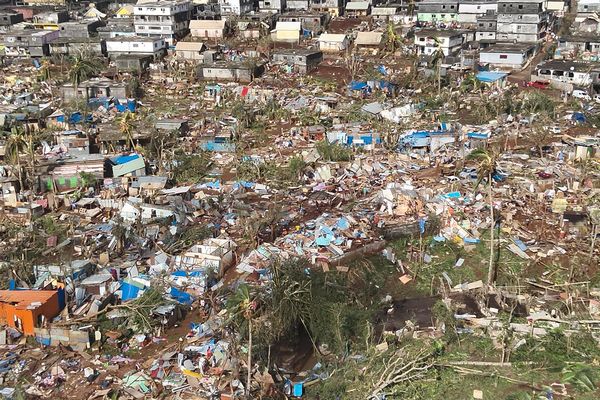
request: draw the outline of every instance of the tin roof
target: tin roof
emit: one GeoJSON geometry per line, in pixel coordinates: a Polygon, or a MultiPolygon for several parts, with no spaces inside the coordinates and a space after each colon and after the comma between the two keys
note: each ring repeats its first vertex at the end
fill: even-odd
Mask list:
{"type": "Polygon", "coordinates": [[[0,302],[11,304],[17,309],[34,309],[45,303],[57,293],[56,291],[23,290],[0,290],[0,302]]]}

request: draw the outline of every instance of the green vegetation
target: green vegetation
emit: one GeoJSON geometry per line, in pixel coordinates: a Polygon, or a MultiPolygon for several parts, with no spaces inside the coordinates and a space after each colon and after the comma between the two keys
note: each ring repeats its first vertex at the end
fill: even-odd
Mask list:
{"type": "Polygon", "coordinates": [[[301,177],[303,172],[307,165],[300,156],[290,157],[286,165],[279,165],[274,162],[258,162],[251,160],[245,160],[240,162],[236,168],[238,179],[253,182],[260,182],[267,181],[272,186],[279,188],[283,188],[298,185],[301,181],[301,177]]]}
{"type": "Polygon", "coordinates": [[[180,154],[176,156],[176,165],[173,172],[173,178],[178,184],[189,183],[197,183],[207,176],[210,170],[212,163],[210,156],[210,153],[203,151],[198,154],[190,155],[180,154]]]}
{"type": "Polygon", "coordinates": [[[326,139],[317,143],[316,146],[317,150],[324,161],[341,162],[351,161],[353,157],[352,149],[348,147],[338,144],[331,144],[326,139]]]}

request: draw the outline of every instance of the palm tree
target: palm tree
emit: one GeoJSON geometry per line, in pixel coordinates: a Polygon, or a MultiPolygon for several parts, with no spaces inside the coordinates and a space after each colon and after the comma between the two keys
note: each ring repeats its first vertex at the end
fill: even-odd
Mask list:
{"type": "Polygon", "coordinates": [[[408,5],[407,12],[411,17],[414,13],[415,9],[415,0],[409,0],[408,5]]]}
{"type": "Polygon", "coordinates": [[[548,128],[551,122],[550,118],[542,115],[534,120],[529,138],[535,143],[537,148],[539,152],[540,158],[544,159],[543,147],[554,135],[550,129],[548,128]]]}
{"type": "Polygon", "coordinates": [[[119,121],[119,129],[121,134],[126,138],[126,142],[131,145],[131,150],[135,150],[135,145],[133,137],[133,132],[135,125],[134,126],[135,118],[135,114],[127,110],[122,116],[119,121]]]}
{"type": "Polygon", "coordinates": [[[470,74],[461,82],[460,89],[463,92],[480,91],[482,87],[481,83],[476,77],[474,74],[470,74]]]}
{"type": "Polygon", "coordinates": [[[386,30],[385,37],[386,37],[385,44],[386,48],[390,53],[394,53],[399,46],[401,40],[400,36],[396,32],[394,23],[390,21],[386,26],[386,30]]]}
{"type": "Polygon", "coordinates": [[[75,89],[76,94],[77,93],[79,85],[84,81],[98,74],[101,69],[101,62],[87,53],[82,51],[73,58],[71,67],[69,71],[69,78],[75,89]]]}
{"type": "Polygon", "coordinates": [[[252,324],[256,309],[257,309],[257,302],[248,285],[242,283],[237,290],[227,301],[226,307],[230,315],[230,319],[240,321],[243,323],[247,324],[248,332],[248,349],[247,368],[246,397],[250,399],[250,388],[252,368],[252,324]]]}
{"type": "Polygon", "coordinates": [[[486,178],[488,186],[488,198],[490,210],[491,225],[490,234],[490,251],[488,271],[488,287],[492,285],[495,281],[496,272],[494,266],[494,237],[495,223],[492,186],[493,184],[492,177],[496,170],[497,156],[493,151],[482,149],[476,149],[467,156],[467,159],[473,160],[477,163],[478,177],[476,187],[478,187],[486,178]]]}
{"type": "Polygon", "coordinates": [[[40,69],[40,79],[43,81],[47,81],[51,79],[50,66],[50,61],[46,58],[45,57],[42,61],[40,69]]]}
{"type": "Polygon", "coordinates": [[[441,41],[437,38],[432,38],[436,46],[436,50],[431,54],[431,64],[436,70],[437,88],[438,96],[441,91],[441,65],[445,57],[445,55],[441,46],[441,41]]]}
{"type": "Polygon", "coordinates": [[[18,127],[13,127],[9,136],[6,142],[5,149],[5,156],[13,165],[16,164],[17,166],[19,181],[21,191],[24,188],[23,181],[21,161],[20,154],[28,148],[28,141],[22,128],[18,127]]]}

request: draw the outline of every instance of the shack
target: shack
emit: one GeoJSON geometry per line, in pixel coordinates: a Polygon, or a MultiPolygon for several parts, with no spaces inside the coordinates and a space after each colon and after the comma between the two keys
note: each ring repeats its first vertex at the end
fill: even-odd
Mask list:
{"type": "Polygon", "coordinates": [[[64,307],[64,292],[60,291],[38,290],[2,290],[0,293],[0,321],[11,327],[15,328],[20,331],[29,336],[33,336],[35,328],[44,326],[53,318],[57,316],[64,307]]]}

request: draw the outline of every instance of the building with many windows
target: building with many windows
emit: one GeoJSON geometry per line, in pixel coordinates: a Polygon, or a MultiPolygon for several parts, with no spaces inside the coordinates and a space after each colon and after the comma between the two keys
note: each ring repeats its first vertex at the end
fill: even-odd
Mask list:
{"type": "Polygon", "coordinates": [[[545,36],[547,29],[549,20],[549,16],[545,9],[544,0],[498,0],[497,32],[496,39],[500,41],[520,43],[531,43],[536,42],[545,36]]]}
{"type": "Polygon", "coordinates": [[[163,38],[172,45],[174,39],[180,38],[186,35],[189,31],[190,9],[190,1],[157,1],[141,4],[137,4],[134,8],[134,24],[136,36],[155,36],[163,38]]]}

